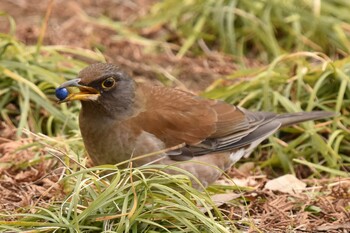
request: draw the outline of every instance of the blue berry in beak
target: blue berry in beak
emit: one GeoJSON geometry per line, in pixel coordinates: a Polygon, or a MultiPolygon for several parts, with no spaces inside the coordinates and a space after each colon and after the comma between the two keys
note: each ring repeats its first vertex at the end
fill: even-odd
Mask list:
{"type": "Polygon", "coordinates": [[[66,99],[69,93],[67,89],[65,88],[57,88],[55,92],[56,97],[60,100],[62,101],[63,99],[64,101],[65,97],[66,99]]]}

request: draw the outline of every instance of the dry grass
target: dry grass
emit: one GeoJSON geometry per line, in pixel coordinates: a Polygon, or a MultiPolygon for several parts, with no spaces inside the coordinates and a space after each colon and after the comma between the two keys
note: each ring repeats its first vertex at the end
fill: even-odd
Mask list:
{"type": "Polygon", "coordinates": [[[24,207],[33,206],[46,206],[50,203],[56,200],[62,200],[64,196],[63,188],[59,182],[65,170],[59,167],[55,159],[48,158],[44,148],[37,148],[35,141],[31,138],[16,138],[16,129],[1,122],[0,129],[0,178],[0,193],[1,197],[0,204],[0,209],[7,213],[15,212],[24,207]]]}

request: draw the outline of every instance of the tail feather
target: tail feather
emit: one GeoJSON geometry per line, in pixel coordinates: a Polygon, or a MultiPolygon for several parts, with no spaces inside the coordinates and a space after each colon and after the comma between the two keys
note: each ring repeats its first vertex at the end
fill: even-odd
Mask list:
{"type": "Polygon", "coordinates": [[[292,113],[277,115],[277,118],[281,124],[281,127],[289,126],[295,124],[302,122],[311,120],[315,120],[325,118],[332,117],[336,115],[338,115],[337,114],[333,112],[319,111],[314,111],[312,112],[304,112],[292,113]]]}
{"type": "MultiPolygon", "coordinates": [[[[241,109],[250,121],[252,129],[251,127],[243,131],[233,132],[229,135],[220,138],[210,138],[202,144],[194,145],[188,145],[187,148],[191,155],[186,158],[190,158],[194,156],[199,156],[211,153],[224,152],[233,152],[239,149],[244,149],[242,153],[233,153],[231,158],[236,161],[238,159],[243,156],[249,155],[255,147],[272,134],[282,127],[291,125],[306,121],[326,118],[338,115],[337,113],[321,111],[291,113],[278,115],[266,112],[261,112],[255,113],[244,109],[241,109]]],[[[185,153],[181,151],[180,153],[174,154],[170,157],[174,160],[179,160],[175,157],[185,153]]]]}

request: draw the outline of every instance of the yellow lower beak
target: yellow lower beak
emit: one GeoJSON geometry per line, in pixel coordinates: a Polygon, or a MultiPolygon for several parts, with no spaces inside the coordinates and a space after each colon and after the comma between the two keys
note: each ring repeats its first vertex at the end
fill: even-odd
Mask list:
{"type": "Polygon", "coordinates": [[[60,102],[66,102],[75,100],[88,101],[96,101],[100,95],[100,94],[96,93],[98,94],[89,93],[79,92],[77,93],[73,93],[68,95],[67,98],[60,102]]]}
{"type": "Polygon", "coordinates": [[[86,86],[79,84],[80,80],[81,79],[74,79],[61,84],[59,88],[74,87],[78,87],[80,90],[80,92],[74,93],[69,94],[65,99],[60,101],[61,102],[66,102],[75,100],[88,101],[96,101],[100,95],[99,91],[94,88],[87,86],[86,86]]]}

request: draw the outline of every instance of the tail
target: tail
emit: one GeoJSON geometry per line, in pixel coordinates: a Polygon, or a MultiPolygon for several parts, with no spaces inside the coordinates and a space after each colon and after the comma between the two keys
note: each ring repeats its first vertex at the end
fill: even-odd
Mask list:
{"type": "Polygon", "coordinates": [[[295,124],[302,122],[311,120],[315,120],[325,118],[336,116],[337,114],[333,112],[319,111],[314,111],[312,112],[304,112],[292,113],[277,115],[277,119],[281,122],[281,127],[289,126],[295,124]]]}

